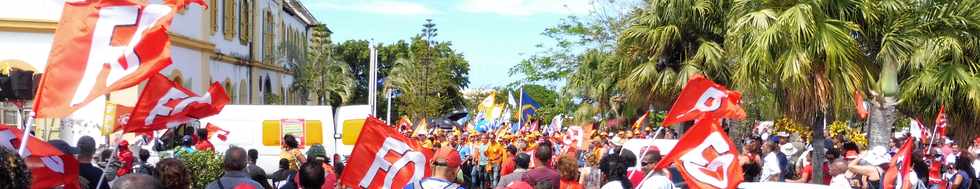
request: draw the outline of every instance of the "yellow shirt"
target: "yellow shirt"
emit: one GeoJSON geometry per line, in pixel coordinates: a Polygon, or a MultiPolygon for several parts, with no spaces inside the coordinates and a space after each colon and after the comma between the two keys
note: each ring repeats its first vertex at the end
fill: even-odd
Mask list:
{"type": "Polygon", "coordinates": [[[490,164],[499,164],[501,163],[501,159],[505,150],[502,144],[498,143],[494,143],[489,146],[486,152],[489,160],[490,164]]]}
{"type": "Polygon", "coordinates": [[[430,140],[425,140],[422,145],[425,148],[430,148],[430,150],[433,146],[432,141],[430,140]]]}

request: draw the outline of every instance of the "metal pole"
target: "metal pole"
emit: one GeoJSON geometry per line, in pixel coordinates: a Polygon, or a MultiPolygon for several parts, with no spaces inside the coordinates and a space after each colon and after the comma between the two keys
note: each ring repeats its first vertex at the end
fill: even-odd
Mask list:
{"type": "Polygon", "coordinates": [[[392,104],[393,94],[393,90],[388,90],[387,95],[387,109],[386,107],[387,113],[387,117],[386,121],[390,124],[392,123],[391,120],[392,104]]]}
{"type": "Polygon", "coordinates": [[[373,38],[369,44],[370,54],[369,61],[370,67],[369,71],[368,94],[368,103],[370,107],[372,116],[377,114],[377,109],[376,105],[377,95],[376,91],[377,89],[377,73],[376,75],[377,69],[377,49],[375,48],[373,38]]]}
{"type": "MultiPolygon", "coordinates": [[[[27,142],[32,135],[31,136],[30,132],[32,129],[32,123],[34,115],[34,112],[31,112],[25,125],[23,125],[24,130],[22,134],[21,141],[18,152],[22,157],[26,157],[26,150],[27,142]]],[[[18,111],[17,115],[18,123],[22,123],[23,118],[22,114],[22,110],[19,106],[17,111],[18,111]]]]}

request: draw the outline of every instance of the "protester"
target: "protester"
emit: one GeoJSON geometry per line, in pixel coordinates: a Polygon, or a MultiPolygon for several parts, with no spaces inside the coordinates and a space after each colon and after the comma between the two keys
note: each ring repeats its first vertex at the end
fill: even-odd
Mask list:
{"type": "Polygon", "coordinates": [[[344,162],[339,154],[334,154],[333,158],[334,166],[334,171],[338,177],[339,178],[343,171],[345,166],[344,162]]]}
{"type": "Polygon", "coordinates": [[[627,169],[630,165],[625,164],[625,159],[618,153],[611,153],[602,158],[599,165],[600,169],[603,174],[603,184],[601,189],[631,189],[633,185],[632,184],[627,177],[627,169]]]}
{"type": "Polygon", "coordinates": [[[971,189],[975,183],[976,176],[972,164],[973,158],[968,155],[964,154],[957,157],[955,163],[955,174],[949,181],[949,185],[951,189],[971,189]]]}
{"type": "Polygon", "coordinates": [[[103,170],[93,165],[94,155],[96,151],[95,140],[89,136],[81,136],[76,143],[78,151],[77,159],[79,163],[79,173],[81,177],[87,180],[88,184],[86,187],[91,189],[100,188],[109,188],[109,179],[103,179],[103,170]]]}
{"type": "Polygon", "coordinates": [[[249,158],[248,164],[246,167],[246,171],[249,175],[251,179],[257,182],[265,188],[273,188],[271,184],[269,183],[267,175],[264,169],[256,165],[258,157],[258,151],[255,149],[249,149],[247,153],[249,158]]]}
{"type": "Polygon", "coordinates": [[[537,188],[552,188],[556,189],[560,187],[560,176],[556,169],[550,167],[550,164],[553,153],[552,143],[546,141],[544,142],[538,143],[534,153],[535,160],[537,160],[534,164],[534,168],[528,171],[522,180],[537,188]]]}
{"type": "Polygon", "coordinates": [[[193,146],[194,144],[192,136],[188,135],[185,135],[181,137],[181,145],[175,150],[175,154],[184,153],[192,153],[196,151],[194,147],[193,146]]]}
{"type": "Polygon", "coordinates": [[[886,148],[882,146],[877,146],[859,156],[859,158],[851,161],[848,165],[848,170],[856,174],[864,177],[864,180],[860,183],[866,183],[868,188],[879,188],[883,187],[881,179],[884,174],[884,170],[887,170],[888,164],[887,164],[890,160],[886,148]]]}
{"type": "Polygon", "coordinates": [[[776,144],[767,142],[763,146],[762,150],[765,155],[763,162],[762,171],[759,182],[775,181],[779,181],[783,170],[780,165],[781,164],[777,154],[779,153],[776,144]]]}
{"type": "Polygon", "coordinates": [[[292,184],[291,178],[297,173],[289,169],[289,160],[283,158],[278,162],[279,169],[272,174],[268,176],[273,182],[273,186],[276,188],[280,188],[280,186],[285,185],[292,184]]]}
{"type": "Polygon", "coordinates": [[[529,167],[530,162],[532,158],[527,154],[523,153],[519,153],[514,157],[515,170],[511,173],[501,177],[501,179],[495,184],[495,188],[499,189],[501,188],[505,188],[509,185],[514,182],[519,181],[523,178],[529,167]]]}
{"type": "Polygon", "coordinates": [[[322,163],[322,167],[324,171],[324,182],[321,187],[325,189],[330,189],[335,188],[337,181],[337,177],[333,171],[335,170],[330,163],[330,159],[326,157],[326,152],[324,147],[320,144],[316,144],[311,146],[307,153],[308,157],[306,158],[309,160],[315,160],[318,162],[322,163]]]}
{"type": "Polygon", "coordinates": [[[140,160],[138,164],[134,167],[135,173],[137,173],[149,175],[153,176],[156,172],[154,166],[148,162],[149,156],[150,158],[150,153],[149,151],[144,149],[140,149],[139,152],[139,158],[140,160]]]}
{"type": "Polygon", "coordinates": [[[852,188],[846,174],[847,170],[847,163],[844,159],[839,159],[834,161],[830,164],[828,175],[825,177],[831,177],[830,187],[835,189],[840,188],[852,188]]]}
{"type": "Polygon", "coordinates": [[[514,158],[516,158],[517,152],[517,148],[512,145],[508,145],[506,148],[507,154],[502,160],[500,172],[499,174],[502,175],[507,175],[513,172],[516,168],[516,166],[514,158]]]}
{"type": "Polygon", "coordinates": [[[223,176],[212,182],[207,185],[206,189],[214,189],[233,188],[242,185],[249,185],[256,188],[263,188],[260,184],[254,181],[249,177],[248,173],[244,172],[247,165],[247,152],[240,147],[232,146],[224,154],[223,166],[224,172],[223,176]]]}
{"type": "Polygon", "coordinates": [[[280,157],[289,160],[289,169],[294,171],[298,170],[299,166],[300,165],[306,162],[306,158],[304,157],[302,152],[299,148],[299,143],[293,135],[287,134],[283,137],[283,148],[280,157]]]}
{"type": "Polygon", "coordinates": [[[431,164],[431,177],[424,178],[418,182],[419,186],[415,186],[416,183],[410,183],[403,188],[407,189],[423,188],[436,189],[463,189],[464,187],[454,181],[456,173],[459,169],[462,160],[461,160],[458,152],[454,149],[446,147],[448,148],[442,148],[437,151],[431,164]]]}
{"type": "Polygon", "coordinates": [[[213,144],[209,141],[208,133],[207,129],[203,128],[199,128],[201,129],[197,129],[196,133],[198,138],[198,140],[194,147],[197,151],[208,151],[213,152],[214,148],[213,144]]]}
{"type": "MultiPolygon", "coordinates": [[[[790,179],[786,182],[805,183],[810,183],[812,179],[812,176],[815,170],[814,170],[812,165],[808,158],[802,158],[806,160],[800,162],[804,165],[802,169],[799,173],[800,175],[798,179],[790,179]]],[[[826,175],[820,183],[827,185],[831,182],[831,177],[827,176],[826,175]]],[[[822,167],[824,173],[830,172],[826,161],[822,167]]],[[[808,151],[803,154],[803,157],[809,157],[812,151],[808,151]]],[[[833,159],[828,158],[828,161],[832,161],[833,159]]]]}
{"type": "Polygon", "coordinates": [[[298,182],[301,189],[315,189],[323,187],[325,180],[325,172],[322,166],[322,162],[318,160],[310,160],[302,165],[299,171],[298,182]]]}
{"type": "Polygon", "coordinates": [[[579,166],[577,161],[574,156],[568,155],[562,155],[558,161],[558,168],[560,176],[560,189],[583,189],[583,185],[578,181],[579,177],[579,172],[578,170],[579,166]]]}
{"type": "Polygon", "coordinates": [[[190,171],[181,160],[173,158],[168,158],[160,161],[156,164],[156,174],[158,178],[161,182],[164,187],[170,189],[189,189],[191,186],[191,180],[190,171]]]}
{"type": "Polygon", "coordinates": [[[1,146],[0,147],[0,180],[7,181],[0,185],[0,189],[18,189],[29,188],[31,185],[31,174],[24,160],[19,156],[15,150],[1,146]]]}
{"type": "Polygon", "coordinates": [[[132,172],[133,162],[135,158],[133,154],[129,148],[129,144],[126,140],[122,140],[118,143],[117,154],[117,160],[121,162],[121,166],[116,172],[116,176],[122,176],[132,172]]]}
{"type": "Polygon", "coordinates": [[[155,178],[149,175],[134,173],[136,174],[128,174],[120,177],[113,181],[112,188],[115,189],[164,189],[164,186],[155,178]]]}
{"type": "Polygon", "coordinates": [[[667,177],[668,173],[662,169],[656,169],[656,164],[659,163],[662,158],[659,149],[652,145],[645,153],[641,162],[642,166],[642,170],[646,175],[642,181],[636,184],[634,188],[645,189],[672,189],[675,187],[672,181],[667,177]]]}

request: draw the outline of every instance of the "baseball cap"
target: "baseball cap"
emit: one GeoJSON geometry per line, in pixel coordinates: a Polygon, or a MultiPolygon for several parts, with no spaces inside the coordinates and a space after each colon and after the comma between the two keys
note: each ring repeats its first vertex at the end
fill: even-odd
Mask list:
{"type": "Polygon", "coordinates": [[[64,153],[73,154],[78,154],[78,148],[72,146],[66,142],[62,140],[51,140],[47,142],[64,153]]]}
{"type": "Polygon", "coordinates": [[[449,167],[452,168],[457,168],[459,167],[461,163],[461,159],[459,154],[456,150],[452,148],[445,147],[440,149],[435,153],[435,157],[436,157],[433,162],[434,163],[436,164],[445,163],[444,165],[449,167]]]}

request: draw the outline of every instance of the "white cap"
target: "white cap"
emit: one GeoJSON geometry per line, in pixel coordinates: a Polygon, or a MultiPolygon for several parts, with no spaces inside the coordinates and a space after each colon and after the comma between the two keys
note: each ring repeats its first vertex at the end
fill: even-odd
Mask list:
{"type": "Polygon", "coordinates": [[[881,165],[890,161],[889,159],[889,155],[886,148],[882,146],[876,146],[870,150],[862,159],[875,166],[881,165]]]}

